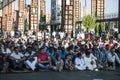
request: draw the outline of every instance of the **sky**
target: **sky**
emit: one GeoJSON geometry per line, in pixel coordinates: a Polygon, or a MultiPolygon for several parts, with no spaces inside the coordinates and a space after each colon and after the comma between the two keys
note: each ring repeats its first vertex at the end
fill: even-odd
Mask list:
{"type": "MultiPolygon", "coordinates": [[[[105,14],[118,13],[118,0],[105,0],[105,14]]],[[[91,12],[91,0],[86,0],[87,4],[87,14],[90,14],[91,12]]],[[[49,11],[50,10],[50,6],[51,0],[46,0],[46,8],[47,10],[45,11],[49,11]]],[[[79,0],[81,1],[81,6],[82,14],[83,16],[83,7],[85,3],[85,0],[79,0]]],[[[30,1],[28,0],[27,0],[28,2],[30,1]]]]}

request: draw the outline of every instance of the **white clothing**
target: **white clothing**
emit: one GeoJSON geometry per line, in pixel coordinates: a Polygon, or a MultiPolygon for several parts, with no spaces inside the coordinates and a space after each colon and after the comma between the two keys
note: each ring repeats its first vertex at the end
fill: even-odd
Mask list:
{"type": "Polygon", "coordinates": [[[85,56],[84,59],[86,67],[88,67],[89,70],[93,70],[97,67],[95,59],[91,56],[89,57],[85,56]],[[93,64],[90,63],[93,61],[93,64]]]}
{"type": "Polygon", "coordinates": [[[10,56],[16,59],[21,59],[21,58],[25,56],[21,53],[16,54],[14,51],[10,56]]]}
{"type": "Polygon", "coordinates": [[[12,51],[8,48],[6,48],[6,51],[3,47],[2,49],[2,53],[5,54],[10,54],[11,52],[12,51]]]}
{"type": "MultiPolygon", "coordinates": [[[[31,62],[30,60],[26,60],[25,63],[25,64],[27,68],[32,68],[30,69],[35,70],[36,67],[35,67],[38,60],[37,61],[37,57],[32,57],[35,59],[31,62]]],[[[27,56],[25,57],[32,56],[36,53],[33,51],[32,51],[31,55],[27,52],[26,54],[25,52],[25,56],[27,56]]]]}
{"type": "Polygon", "coordinates": [[[107,58],[109,62],[113,62],[114,63],[116,59],[117,61],[120,65],[120,59],[116,53],[115,52],[113,56],[111,52],[109,54],[108,52],[107,58]]]}
{"type": "Polygon", "coordinates": [[[31,55],[27,52],[25,54],[26,57],[31,56],[32,56],[36,53],[33,51],[32,50],[31,55]]]}
{"type": "Polygon", "coordinates": [[[36,66],[35,68],[37,61],[37,57],[34,57],[34,61],[31,62],[30,60],[26,60],[25,63],[27,67],[33,69],[31,70],[35,70],[36,66]]]}
{"type": "Polygon", "coordinates": [[[8,34],[7,31],[4,31],[3,34],[4,38],[7,38],[8,34]]]}
{"type": "Polygon", "coordinates": [[[75,68],[78,70],[86,70],[86,66],[83,58],[81,58],[81,59],[77,57],[75,60],[75,68]]]}

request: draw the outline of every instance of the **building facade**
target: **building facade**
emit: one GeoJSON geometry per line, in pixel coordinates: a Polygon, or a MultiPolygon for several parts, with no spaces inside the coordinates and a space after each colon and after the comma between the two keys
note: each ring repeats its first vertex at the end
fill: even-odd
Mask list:
{"type": "Polygon", "coordinates": [[[33,0],[30,8],[31,9],[30,12],[30,20],[31,30],[34,31],[38,31],[38,22],[39,24],[38,19],[38,0],[33,0]]]}
{"type": "Polygon", "coordinates": [[[62,11],[61,7],[62,3],[61,4],[62,0],[51,0],[51,23],[50,24],[52,25],[51,28],[52,33],[54,31],[59,31],[57,30],[61,29],[61,24],[60,26],[61,22],[61,9],[62,11]]]}
{"type": "Polygon", "coordinates": [[[40,15],[41,19],[40,17],[40,22],[44,22],[46,20],[44,19],[46,16],[46,0],[40,0],[40,15]]]}
{"type": "Polygon", "coordinates": [[[81,4],[80,0],[75,0],[75,20],[78,21],[81,17],[81,4]]]}
{"type": "Polygon", "coordinates": [[[85,4],[83,8],[83,16],[86,16],[86,8],[87,4],[86,6],[86,0],[85,0],[85,4]]]}
{"type": "Polygon", "coordinates": [[[104,18],[105,12],[105,0],[91,0],[91,12],[92,16],[100,18],[104,18]]]}
{"type": "Polygon", "coordinates": [[[9,31],[10,32],[12,30],[13,23],[12,22],[13,22],[13,19],[12,19],[12,3],[9,3],[10,1],[9,0],[6,1],[6,0],[3,0],[3,6],[5,6],[5,7],[2,8],[2,29],[3,31],[9,31]],[[8,4],[7,6],[4,5],[8,4]],[[8,4],[9,3],[9,4],[8,4]]]}
{"type": "Polygon", "coordinates": [[[76,27],[75,26],[76,21],[79,19],[80,19],[81,15],[80,17],[81,14],[80,9],[80,1],[78,0],[62,0],[62,21],[61,22],[62,26],[62,30],[67,32],[67,36],[70,37],[74,37],[76,27]]]}
{"type": "Polygon", "coordinates": [[[25,0],[19,0],[18,4],[19,2],[19,4],[18,8],[19,6],[18,10],[19,8],[19,13],[18,26],[18,30],[22,32],[24,32],[24,22],[25,14],[24,16],[25,4],[25,0]]]}

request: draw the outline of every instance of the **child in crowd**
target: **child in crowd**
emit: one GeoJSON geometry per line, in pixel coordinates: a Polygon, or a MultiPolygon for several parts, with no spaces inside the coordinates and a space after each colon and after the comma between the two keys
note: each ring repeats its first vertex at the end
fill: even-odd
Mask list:
{"type": "Polygon", "coordinates": [[[56,70],[60,72],[63,70],[64,61],[63,61],[59,55],[56,55],[56,61],[57,59],[56,64],[56,70]]]}
{"type": "Polygon", "coordinates": [[[68,70],[72,70],[70,71],[74,70],[74,65],[72,61],[72,56],[69,52],[66,56],[65,63],[65,69],[68,70]]]}

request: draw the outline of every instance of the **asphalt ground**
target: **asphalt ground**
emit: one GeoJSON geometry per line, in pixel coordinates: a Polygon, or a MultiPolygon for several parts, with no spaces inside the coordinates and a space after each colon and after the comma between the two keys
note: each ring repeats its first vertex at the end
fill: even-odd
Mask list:
{"type": "Polygon", "coordinates": [[[23,73],[19,72],[20,73],[16,72],[18,73],[15,72],[15,73],[0,74],[0,80],[120,80],[120,70],[112,71],[106,70],[108,71],[103,70],[101,71],[96,72],[94,71],[64,71],[60,72],[48,71],[41,71],[37,72],[25,73],[21,72],[23,73]]]}

